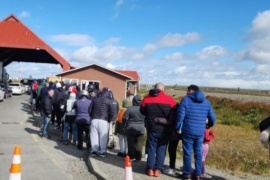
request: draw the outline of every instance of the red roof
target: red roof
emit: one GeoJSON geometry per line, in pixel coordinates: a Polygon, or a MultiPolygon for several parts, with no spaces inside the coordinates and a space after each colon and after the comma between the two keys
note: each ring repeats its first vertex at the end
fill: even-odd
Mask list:
{"type": "Polygon", "coordinates": [[[13,15],[11,15],[0,22],[0,61],[2,61],[5,67],[14,60],[16,61],[29,62],[55,63],[60,63],[64,71],[71,69],[71,67],[69,63],[54,50],[42,40],[26,26],[13,15]]]}
{"type": "Polygon", "coordinates": [[[123,70],[114,70],[117,72],[123,74],[127,76],[132,77],[132,79],[137,81],[141,79],[140,78],[137,72],[137,71],[123,70]]]}
{"type": "Polygon", "coordinates": [[[136,71],[124,70],[113,70],[109,69],[97,64],[92,64],[78,68],[75,68],[58,74],[56,74],[56,76],[60,76],[70,73],[76,72],[82,70],[80,69],[85,69],[90,68],[95,66],[99,67],[103,69],[105,69],[112,72],[128,78],[131,80],[137,81],[140,80],[140,79],[137,72],[136,71]]]}

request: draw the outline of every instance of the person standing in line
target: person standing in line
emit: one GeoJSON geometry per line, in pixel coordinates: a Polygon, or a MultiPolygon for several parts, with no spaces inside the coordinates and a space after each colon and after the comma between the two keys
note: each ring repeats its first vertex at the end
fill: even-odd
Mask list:
{"type": "Polygon", "coordinates": [[[40,133],[41,137],[45,137],[49,139],[52,137],[48,134],[49,124],[50,126],[50,120],[52,112],[53,104],[53,99],[54,91],[53,89],[49,89],[48,91],[48,95],[46,96],[42,102],[41,108],[41,112],[43,119],[43,123],[42,132],[40,133]]]}
{"type": "Polygon", "coordinates": [[[175,129],[176,121],[176,114],[178,106],[178,103],[171,112],[171,117],[174,121],[172,122],[173,124],[170,135],[169,140],[168,146],[169,162],[169,168],[167,169],[163,169],[163,173],[171,175],[176,176],[177,174],[175,170],[176,165],[177,151],[178,144],[181,139],[181,134],[178,134],[176,128],[175,129]]]}
{"type": "Polygon", "coordinates": [[[31,87],[32,91],[31,90],[32,94],[31,93],[32,97],[32,109],[35,110],[36,110],[37,95],[38,84],[36,80],[33,82],[32,89],[31,87]]]}
{"type": "Polygon", "coordinates": [[[42,97],[41,92],[44,87],[45,87],[46,83],[45,81],[41,81],[38,85],[37,92],[36,90],[37,94],[36,106],[36,110],[41,111],[41,110],[42,98],[41,100],[42,97]]]}
{"type": "Polygon", "coordinates": [[[93,102],[91,114],[91,125],[90,129],[91,147],[91,154],[89,154],[93,157],[98,155],[102,157],[106,157],[107,153],[108,136],[109,128],[109,122],[111,122],[114,114],[113,113],[113,109],[110,97],[110,92],[108,88],[103,88],[100,95],[97,97],[93,99],[93,102]]]}
{"type": "Polygon", "coordinates": [[[79,100],[78,98],[74,104],[72,109],[75,109],[76,111],[76,117],[75,121],[77,125],[78,135],[78,142],[77,146],[79,150],[82,150],[83,148],[83,132],[85,132],[87,140],[86,141],[87,147],[89,150],[90,146],[90,136],[89,138],[90,123],[91,117],[90,117],[92,106],[92,102],[89,98],[88,100],[89,95],[87,91],[86,90],[82,90],[80,94],[81,96],[79,100]]]}
{"type": "Polygon", "coordinates": [[[169,125],[173,120],[169,118],[169,116],[172,110],[176,105],[176,101],[172,97],[165,94],[164,89],[164,84],[160,83],[155,84],[155,88],[151,90],[147,96],[143,98],[141,105],[140,110],[143,115],[145,115],[145,119],[147,134],[147,147],[146,145],[148,155],[147,160],[147,172],[148,176],[153,176],[157,177],[160,176],[161,170],[164,163],[166,151],[172,125],[169,125]]]}
{"type": "Polygon", "coordinates": [[[115,135],[118,135],[119,143],[119,151],[117,155],[117,156],[121,157],[125,157],[126,156],[128,152],[127,137],[123,130],[124,126],[123,121],[123,116],[128,106],[128,103],[126,99],[124,99],[123,102],[122,107],[118,112],[117,118],[115,126],[115,132],[114,130],[115,135]]]}
{"type": "Polygon", "coordinates": [[[115,143],[114,133],[116,120],[119,109],[119,104],[114,98],[113,94],[111,90],[109,90],[109,94],[110,93],[109,97],[111,100],[112,108],[113,112],[113,116],[111,121],[109,123],[109,135],[108,146],[107,144],[108,149],[113,149],[115,147],[116,141],[115,143]]]}
{"type": "MultiPolygon", "coordinates": [[[[215,137],[214,133],[208,128],[208,125],[205,130],[204,137],[203,146],[203,150],[202,154],[203,152],[202,165],[202,172],[201,176],[202,178],[211,179],[212,177],[212,176],[206,173],[205,168],[205,163],[209,150],[209,144],[215,137]]],[[[207,121],[208,123],[208,120],[207,121]]]]}
{"type": "Polygon", "coordinates": [[[142,155],[142,151],[144,143],[145,125],[144,119],[144,115],[142,115],[140,111],[141,99],[139,96],[134,96],[132,100],[132,102],[133,106],[128,107],[123,117],[124,131],[125,132],[127,136],[128,146],[128,154],[131,160],[134,161],[141,161],[142,155]]]}
{"type": "Polygon", "coordinates": [[[202,149],[203,145],[204,133],[206,126],[206,119],[208,119],[208,126],[211,127],[215,124],[216,117],[210,102],[206,99],[204,93],[200,90],[198,86],[194,85],[190,85],[187,89],[187,94],[181,101],[178,108],[177,113],[177,117],[176,128],[179,134],[182,134],[183,159],[183,171],[182,178],[188,180],[192,178],[198,180],[199,180],[202,173],[202,149]],[[191,164],[192,160],[192,153],[194,150],[195,164],[195,170],[192,175],[192,168],[191,164]]]}
{"type": "Polygon", "coordinates": [[[62,87],[61,83],[57,82],[59,83],[56,83],[56,86],[54,98],[54,108],[56,117],[57,127],[55,128],[60,129],[61,129],[62,119],[62,118],[64,114],[64,113],[65,112],[61,111],[59,101],[60,103],[61,98],[64,96],[65,92],[65,91],[62,87]]]}
{"type": "Polygon", "coordinates": [[[72,92],[69,91],[69,98],[66,102],[65,108],[66,112],[64,116],[64,122],[63,137],[63,141],[65,145],[68,145],[69,143],[68,136],[68,132],[73,133],[72,134],[73,136],[73,140],[72,145],[76,146],[76,142],[78,138],[77,125],[75,122],[76,114],[75,109],[72,109],[73,106],[76,100],[76,94],[72,92]],[[71,132],[70,131],[71,128],[71,132]]]}

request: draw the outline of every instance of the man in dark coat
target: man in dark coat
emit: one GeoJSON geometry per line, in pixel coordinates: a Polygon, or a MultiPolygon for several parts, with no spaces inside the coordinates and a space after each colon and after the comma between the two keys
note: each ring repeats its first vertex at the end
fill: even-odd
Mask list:
{"type": "Polygon", "coordinates": [[[59,83],[56,83],[56,87],[54,96],[53,101],[54,99],[54,109],[56,117],[57,124],[57,128],[60,129],[61,127],[61,120],[64,114],[64,112],[60,110],[60,105],[59,103],[63,96],[64,96],[65,92],[63,88],[62,87],[61,83],[57,82],[59,83]]]}
{"type": "Polygon", "coordinates": [[[113,116],[112,121],[108,122],[110,123],[109,126],[109,134],[108,147],[109,149],[113,149],[115,146],[116,142],[114,136],[115,125],[117,116],[119,109],[119,105],[118,101],[115,100],[113,94],[111,90],[108,91],[110,91],[110,95],[109,97],[111,100],[112,108],[113,112],[113,116]]]}
{"type": "Polygon", "coordinates": [[[171,120],[169,117],[171,111],[176,105],[176,101],[172,97],[165,94],[164,90],[164,86],[162,83],[158,83],[155,85],[155,89],[151,90],[149,94],[143,100],[140,108],[141,112],[145,117],[147,133],[147,151],[148,155],[147,160],[147,172],[148,176],[153,176],[157,177],[161,175],[160,174],[162,167],[164,163],[166,150],[169,139],[171,128],[169,125],[171,120]],[[158,121],[157,122],[157,118],[166,120],[163,123],[158,121]]]}
{"type": "Polygon", "coordinates": [[[89,135],[90,123],[90,119],[91,121],[90,115],[92,107],[92,102],[89,98],[88,100],[89,95],[87,91],[85,90],[83,90],[80,95],[81,97],[75,101],[73,108],[74,109],[76,110],[76,117],[75,121],[77,125],[78,135],[78,142],[77,146],[79,150],[82,150],[83,148],[83,132],[85,132],[87,140],[86,142],[87,144],[87,148],[90,148],[90,139],[89,135]]]}
{"type": "Polygon", "coordinates": [[[52,138],[50,137],[52,136],[48,135],[48,131],[50,123],[49,124],[51,116],[52,115],[53,101],[54,90],[53,89],[49,89],[48,91],[48,95],[46,96],[45,97],[43,101],[42,102],[41,109],[42,109],[41,113],[43,118],[43,124],[42,131],[40,135],[42,136],[40,137],[52,138]]]}
{"type": "Polygon", "coordinates": [[[93,102],[91,114],[91,125],[90,129],[91,147],[91,156],[94,156],[99,155],[102,157],[106,157],[107,151],[108,138],[109,126],[109,122],[111,122],[113,117],[113,108],[111,102],[109,89],[104,87],[100,95],[100,96],[97,97],[93,99],[93,102]]]}

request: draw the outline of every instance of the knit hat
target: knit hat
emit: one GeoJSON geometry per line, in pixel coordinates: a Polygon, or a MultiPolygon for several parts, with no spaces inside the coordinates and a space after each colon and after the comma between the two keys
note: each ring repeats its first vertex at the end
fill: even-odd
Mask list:
{"type": "Polygon", "coordinates": [[[70,93],[69,99],[70,98],[75,99],[76,98],[76,94],[74,93],[70,93]]]}
{"type": "Polygon", "coordinates": [[[62,87],[60,83],[58,83],[60,82],[56,83],[56,88],[58,88],[62,87]]]}

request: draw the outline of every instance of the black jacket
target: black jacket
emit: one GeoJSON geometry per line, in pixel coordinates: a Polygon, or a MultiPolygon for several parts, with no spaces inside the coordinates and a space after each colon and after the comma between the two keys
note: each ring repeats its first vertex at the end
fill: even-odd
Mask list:
{"type": "Polygon", "coordinates": [[[53,100],[54,100],[53,103],[54,101],[54,105],[58,106],[60,101],[63,96],[64,96],[65,92],[62,87],[55,89],[53,100]]]}
{"type": "Polygon", "coordinates": [[[102,91],[101,95],[93,99],[92,102],[91,119],[100,119],[105,120],[109,122],[112,121],[113,115],[113,109],[112,105],[111,100],[109,97],[109,91],[107,90],[103,91],[102,91]]]}
{"type": "Polygon", "coordinates": [[[159,89],[154,89],[149,91],[149,95],[146,96],[142,101],[141,105],[140,110],[143,115],[145,115],[145,119],[147,131],[152,132],[159,132],[164,133],[162,132],[170,133],[174,119],[171,119],[171,114],[176,105],[177,105],[175,100],[172,97],[165,94],[164,91],[160,91],[159,89]],[[164,124],[156,122],[156,118],[161,118],[166,119],[164,120],[168,122],[168,124],[164,124]]]}
{"type": "Polygon", "coordinates": [[[118,112],[119,110],[119,104],[115,99],[111,99],[112,109],[112,115],[113,113],[112,121],[116,121],[118,112]]]}
{"type": "Polygon", "coordinates": [[[44,99],[43,103],[42,101],[42,112],[41,110],[42,116],[44,116],[48,117],[49,114],[52,114],[53,106],[52,108],[53,104],[53,98],[51,96],[46,96],[44,99]]]}

